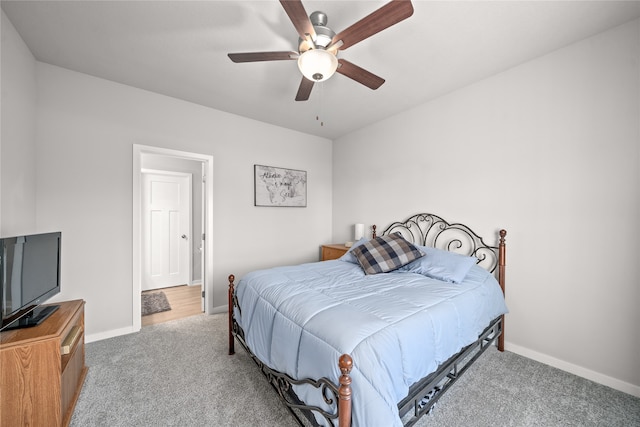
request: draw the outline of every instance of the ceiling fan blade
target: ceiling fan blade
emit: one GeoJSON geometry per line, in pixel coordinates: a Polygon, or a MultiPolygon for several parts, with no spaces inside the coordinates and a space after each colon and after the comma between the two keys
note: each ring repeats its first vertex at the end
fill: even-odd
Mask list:
{"type": "Polygon", "coordinates": [[[298,101],[304,101],[308,100],[312,89],[314,85],[314,82],[302,76],[302,80],[299,87],[295,100],[298,101]]]}
{"type": "Polygon", "coordinates": [[[398,23],[412,15],[414,10],[410,0],[393,0],[359,21],[339,33],[331,40],[333,44],[342,39],[343,43],[338,49],[343,50],[389,27],[398,23]]]}
{"type": "Polygon", "coordinates": [[[279,0],[282,6],[289,17],[299,35],[302,39],[306,39],[306,34],[309,34],[311,38],[315,40],[316,36],[315,30],[303,5],[301,0],[279,0]]]}
{"type": "Polygon", "coordinates": [[[350,62],[343,59],[338,59],[339,65],[336,71],[337,72],[358,82],[374,90],[380,87],[385,81],[384,79],[350,62]]]}
{"type": "Polygon", "coordinates": [[[249,62],[268,61],[283,60],[290,60],[297,59],[299,55],[297,52],[291,51],[281,51],[279,52],[259,52],[237,53],[229,53],[228,56],[232,61],[236,63],[249,62]]]}

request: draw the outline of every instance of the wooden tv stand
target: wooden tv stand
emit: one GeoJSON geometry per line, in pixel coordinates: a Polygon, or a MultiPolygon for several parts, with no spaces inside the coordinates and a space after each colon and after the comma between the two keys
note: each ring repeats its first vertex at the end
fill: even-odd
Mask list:
{"type": "Polygon", "coordinates": [[[0,332],[0,387],[2,394],[0,401],[0,423],[1,427],[24,426],[66,426],[70,423],[71,417],[88,369],[85,364],[84,331],[84,300],[76,300],[55,304],[61,306],[51,316],[37,326],[0,332]]]}

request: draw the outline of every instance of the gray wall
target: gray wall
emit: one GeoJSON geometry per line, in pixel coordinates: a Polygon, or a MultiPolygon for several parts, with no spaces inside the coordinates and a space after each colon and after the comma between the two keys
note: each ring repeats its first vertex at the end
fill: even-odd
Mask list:
{"type": "Polygon", "coordinates": [[[508,349],[640,396],[640,309],[640,262],[640,84],[640,21],[636,20],[459,90],[334,142],[333,232],[336,242],[351,240],[353,223],[385,225],[425,210],[467,224],[483,236],[495,237],[498,228],[507,228],[507,297],[506,340],[508,349]]]}
{"type": "Polygon", "coordinates": [[[138,144],[180,150],[214,156],[213,197],[213,308],[226,305],[227,276],[232,273],[240,276],[250,270],[268,266],[317,260],[319,245],[331,239],[331,141],[280,128],[42,63],[37,63],[38,96],[37,117],[38,140],[37,161],[37,222],[61,228],[66,243],[63,262],[61,299],[82,298],[88,301],[86,313],[88,340],[128,331],[132,323],[132,144],[138,144]],[[255,163],[307,170],[309,179],[307,208],[259,208],[253,206],[253,167],[255,163]],[[291,232],[291,224],[305,224],[305,232],[291,232]]]}
{"type": "Polygon", "coordinates": [[[2,14],[1,89],[0,184],[0,235],[5,236],[37,232],[35,213],[36,205],[36,172],[35,165],[36,135],[35,117],[36,105],[36,63],[35,59],[3,11],[2,14]]]}

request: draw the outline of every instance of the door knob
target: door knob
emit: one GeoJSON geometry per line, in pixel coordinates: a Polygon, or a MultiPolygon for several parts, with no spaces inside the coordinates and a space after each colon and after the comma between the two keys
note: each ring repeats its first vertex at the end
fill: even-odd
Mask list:
{"type": "Polygon", "coordinates": [[[187,237],[184,233],[181,237],[181,238],[186,239],[187,239],[187,237]]]}

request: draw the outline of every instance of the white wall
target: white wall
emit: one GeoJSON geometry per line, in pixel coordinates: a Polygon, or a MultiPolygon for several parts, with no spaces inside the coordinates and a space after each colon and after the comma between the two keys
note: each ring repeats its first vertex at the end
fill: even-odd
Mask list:
{"type": "Polygon", "coordinates": [[[451,220],[465,223],[484,236],[494,236],[499,228],[507,228],[507,301],[510,311],[506,318],[507,349],[640,396],[640,281],[640,245],[640,21],[635,21],[562,49],[334,141],[333,236],[339,242],[352,239],[352,225],[360,222],[382,226],[420,212],[431,212],[451,220]]]}
{"type": "Polygon", "coordinates": [[[214,280],[213,306],[225,306],[227,299],[227,276],[232,273],[238,276],[256,268],[318,260],[318,246],[331,240],[332,143],[328,140],[307,135],[41,63],[37,63],[37,179],[38,223],[59,229],[63,232],[62,292],[57,300],[86,299],[86,325],[89,340],[127,331],[132,323],[132,144],[141,144],[214,156],[214,189],[213,230],[214,280]],[[308,174],[308,208],[266,208],[253,206],[253,167],[255,163],[306,170],[308,174]]]}
{"type": "Polygon", "coordinates": [[[36,61],[32,54],[2,10],[1,33],[1,99],[0,174],[0,235],[7,236],[32,233],[36,232],[35,147],[36,73],[36,61]]]}

